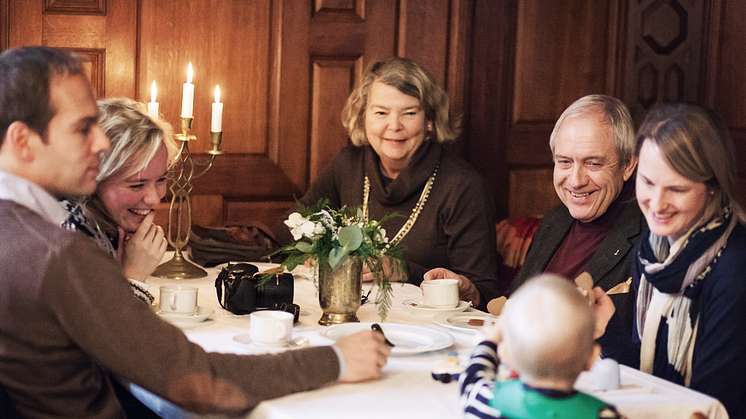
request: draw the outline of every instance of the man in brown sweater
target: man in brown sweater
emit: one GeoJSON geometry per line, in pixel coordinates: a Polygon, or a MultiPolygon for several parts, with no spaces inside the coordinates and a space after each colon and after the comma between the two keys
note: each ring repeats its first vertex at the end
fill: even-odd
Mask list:
{"type": "Polygon", "coordinates": [[[316,347],[272,355],[248,356],[208,353],[186,339],[181,331],[158,318],[151,310],[134,299],[118,263],[81,234],[60,229],[59,224],[67,215],[58,198],[92,193],[99,168],[98,153],[108,148],[109,142],[97,124],[98,109],[79,60],[64,51],[42,47],[27,47],[7,50],[0,57],[0,265],[0,384],[21,417],[121,418],[126,416],[112,389],[109,373],[135,384],[187,410],[202,413],[243,413],[265,400],[326,385],[335,381],[352,382],[379,378],[390,351],[379,334],[363,332],[339,340],[334,346],[316,347]]]}

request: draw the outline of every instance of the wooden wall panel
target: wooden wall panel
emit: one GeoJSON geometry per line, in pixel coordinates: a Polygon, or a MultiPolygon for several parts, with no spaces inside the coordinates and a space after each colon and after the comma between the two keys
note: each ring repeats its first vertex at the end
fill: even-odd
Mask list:
{"type": "Polygon", "coordinates": [[[355,60],[315,60],[313,64],[313,74],[311,114],[310,155],[310,178],[316,178],[323,169],[340,150],[350,143],[346,131],[341,123],[341,111],[357,80],[362,72],[362,58],[355,60]]]}
{"type": "Polygon", "coordinates": [[[711,37],[718,36],[709,43],[718,47],[716,52],[711,45],[710,50],[716,57],[710,57],[714,63],[709,66],[710,82],[712,101],[711,105],[724,119],[731,130],[736,150],[736,163],[738,167],[738,175],[736,193],[738,200],[742,207],[746,208],[746,69],[743,64],[746,60],[746,45],[743,41],[746,37],[746,3],[736,0],[727,0],[717,1],[713,0],[710,15],[710,20],[713,26],[719,30],[711,37]]]}
{"type": "Polygon", "coordinates": [[[230,153],[265,153],[267,149],[267,104],[269,100],[269,48],[270,8],[268,2],[209,2],[197,0],[186,0],[175,2],[143,0],[141,8],[141,28],[140,33],[138,99],[148,101],[153,80],[157,83],[161,114],[175,127],[180,127],[182,85],[186,80],[188,63],[192,63],[194,71],[194,120],[191,131],[198,139],[189,148],[194,152],[201,153],[210,147],[210,127],[211,109],[216,85],[220,86],[221,100],[224,104],[223,123],[223,149],[230,153]]]}
{"type": "Polygon", "coordinates": [[[510,194],[511,198],[510,202],[509,213],[512,216],[538,216],[543,214],[548,210],[557,205],[562,204],[555,191],[552,180],[553,169],[515,169],[510,171],[510,194]]]}
{"type": "Polygon", "coordinates": [[[717,59],[717,69],[712,79],[716,81],[713,87],[714,99],[713,106],[732,128],[746,129],[746,64],[746,24],[746,3],[738,0],[724,0],[721,15],[717,16],[722,19],[720,24],[721,32],[718,40],[719,48],[717,59]]]}
{"type": "Polygon", "coordinates": [[[609,12],[611,2],[601,1],[568,0],[547,2],[543,0],[520,0],[518,4],[515,42],[516,46],[515,63],[516,67],[513,112],[513,123],[536,122],[553,122],[571,102],[589,93],[605,93],[606,82],[609,12]]]}
{"type": "Polygon", "coordinates": [[[518,0],[514,14],[516,20],[514,37],[508,41],[514,43],[515,65],[510,110],[504,110],[510,122],[505,136],[496,140],[504,142],[506,174],[502,188],[505,203],[498,202],[499,217],[534,215],[559,203],[551,181],[552,160],[548,142],[554,123],[564,109],[577,99],[591,93],[613,94],[618,54],[617,35],[620,4],[616,1],[565,0],[552,2],[537,0],[518,0]]]}

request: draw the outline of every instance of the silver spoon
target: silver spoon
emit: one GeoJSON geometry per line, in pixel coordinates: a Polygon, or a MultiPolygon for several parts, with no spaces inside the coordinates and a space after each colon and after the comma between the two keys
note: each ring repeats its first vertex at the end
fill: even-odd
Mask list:
{"type": "Polygon", "coordinates": [[[298,348],[306,346],[311,343],[310,342],[306,337],[301,336],[296,338],[295,338],[288,342],[288,346],[294,348],[298,348]]]}

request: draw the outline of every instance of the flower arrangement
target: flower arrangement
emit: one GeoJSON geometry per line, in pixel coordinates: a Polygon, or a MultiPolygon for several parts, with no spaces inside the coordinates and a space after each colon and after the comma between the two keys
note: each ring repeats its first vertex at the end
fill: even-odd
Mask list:
{"type": "MultiPolygon", "coordinates": [[[[315,260],[316,264],[328,263],[334,271],[350,256],[360,256],[373,274],[378,290],[375,300],[381,320],[385,319],[392,302],[392,291],[389,279],[390,274],[402,276],[406,271],[400,246],[390,243],[380,223],[394,216],[392,213],[379,221],[366,221],[362,208],[344,206],[338,210],[330,208],[326,199],[322,199],[316,205],[307,207],[298,204],[298,212],[292,213],[284,223],[288,226],[293,236],[294,242],[281,248],[277,253],[285,254],[288,258],[280,265],[288,270],[293,270],[296,266],[304,264],[309,260],[315,260]]],[[[318,284],[318,274],[313,277],[318,284]]]]}

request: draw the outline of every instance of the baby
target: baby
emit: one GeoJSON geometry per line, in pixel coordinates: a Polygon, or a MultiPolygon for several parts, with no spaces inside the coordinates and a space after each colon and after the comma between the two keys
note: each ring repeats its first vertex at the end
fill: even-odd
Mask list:
{"type": "Polygon", "coordinates": [[[573,385],[582,371],[590,369],[600,352],[594,340],[595,316],[594,310],[572,282],[555,275],[544,274],[525,283],[510,298],[497,322],[486,330],[486,339],[475,348],[467,368],[460,380],[461,401],[467,418],[622,418],[615,408],[596,398],[573,389],[573,385]],[[509,379],[503,382],[494,381],[499,362],[498,357],[519,374],[520,379],[509,379]]]}

